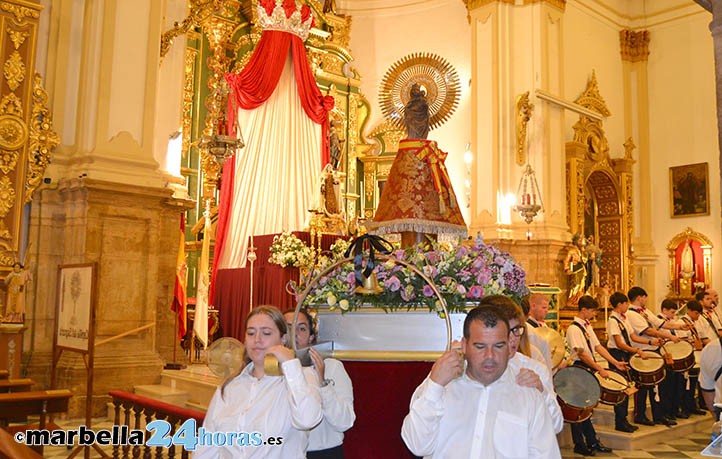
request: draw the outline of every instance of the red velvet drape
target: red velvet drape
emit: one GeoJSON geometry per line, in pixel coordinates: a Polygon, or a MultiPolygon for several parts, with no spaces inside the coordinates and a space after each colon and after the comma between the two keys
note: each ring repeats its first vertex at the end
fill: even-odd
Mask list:
{"type": "Polygon", "coordinates": [[[210,283],[209,304],[215,306],[216,286],[218,267],[227,237],[227,232],[231,206],[233,201],[233,187],[235,172],[235,155],[224,163],[222,174],[221,188],[219,200],[219,211],[216,229],[216,233],[212,271],[210,283]]]}
{"type": "Polygon", "coordinates": [[[330,161],[328,133],[328,113],[334,106],[334,99],[330,96],[323,96],[317,85],[306,55],[306,50],[301,38],[288,32],[268,30],[263,32],[260,42],[249,61],[240,74],[228,73],[226,79],[232,91],[228,99],[228,109],[227,120],[230,127],[235,126],[236,108],[249,110],[259,107],[271,96],[279,81],[289,50],[293,58],[296,81],[300,99],[305,112],[312,121],[322,125],[323,142],[321,155],[323,167],[330,161]]]}
{"type": "MultiPolygon", "coordinates": [[[[317,85],[306,55],[306,50],[302,40],[296,35],[282,31],[268,30],[263,32],[259,43],[248,63],[239,74],[230,73],[225,76],[232,91],[228,98],[227,116],[226,116],[228,132],[234,132],[238,108],[250,110],[258,107],[268,99],[276,88],[281,75],[290,49],[294,64],[294,69],[298,91],[304,111],[313,122],[322,125],[322,167],[330,162],[328,131],[329,127],[328,113],[334,106],[334,99],[330,96],[323,96],[317,85]]],[[[216,284],[218,265],[225,247],[228,220],[233,196],[234,168],[227,165],[235,163],[232,157],[223,168],[222,185],[219,208],[219,220],[216,231],[216,243],[211,278],[210,305],[216,305],[217,288],[216,284]]]]}

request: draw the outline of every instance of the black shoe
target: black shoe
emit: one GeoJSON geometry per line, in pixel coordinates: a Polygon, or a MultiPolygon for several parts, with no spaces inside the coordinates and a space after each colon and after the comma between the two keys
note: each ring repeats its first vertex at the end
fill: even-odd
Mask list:
{"type": "Polygon", "coordinates": [[[596,443],[590,446],[589,449],[603,453],[611,453],[612,449],[607,447],[603,445],[599,442],[596,443]]]}
{"type": "Polygon", "coordinates": [[[705,415],[708,413],[705,411],[700,409],[697,409],[693,410],[689,413],[696,415],[705,415]]]}
{"type": "Polygon", "coordinates": [[[676,417],[682,419],[688,419],[690,416],[690,414],[686,412],[681,412],[677,414],[676,417]]]}
{"type": "Polygon", "coordinates": [[[677,423],[677,422],[670,419],[666,417],[664,417],[658,420],[655,420],[655,424],[661,424],[670,427],[678,424],[677,423]]]}
{"type": "Polygon", "coordinates": [[[634,423],[636,424],[648,426],[653,426],[654,424],[653,422],[646,418],[641,418],[643,419],[635,419],[634,423]]]}
{"type": "Polygon", "coordinates": [[[627,425],[623,425],[615,426],[615,430],[622,432],[632,433],[633,432],[637,430],[635,427],[630,424],[625,424],[627,425]]]}
{"type": "Polygon", "coordinates": [[[595,452],[590,448],[589,448],[584,445],[579,445],[579,444],[574,446],[574,452],[581,455],[586,456],[595,456],[595,452]]]}

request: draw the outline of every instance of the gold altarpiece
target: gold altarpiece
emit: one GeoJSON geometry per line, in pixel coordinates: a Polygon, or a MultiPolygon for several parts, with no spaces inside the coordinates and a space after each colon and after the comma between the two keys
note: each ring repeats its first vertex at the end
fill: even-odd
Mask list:
{"type": "MultiPolygon", "coordinates": [[[[634,146],[630,138],[624,145],[624,157],[612,159],[602,121],[582,115],[574,126],[574,140],[566,144],[567,216],[570,233],[583,235],[586,240],[595,244],[601,252],[601,261],[586,292],[600,298],[604,307],[608,292],[618,290],[626,291],[631,285],[631,243],[633,232],[633,163],[632,154],[634,146]]],[[[599,91],[595,75],[591,75],[585,90],[575,102],[605,117],[611,116],[599,91]]],[[[566,304],[568,311],[576,310],[576,304],[566,304]]]]}
{"type": "MultiPolygon", "coordinates": [[[[2,84],[0,88],[0,278],[4,279],[13,268],[14,262],[24,263],[21,252],[24,248],[22,237],[23,216],[36,188],[41,184],[46,169],[50,162],[52,150],[59,144],[59,137],[53,130],[52,115],[48,107],[48,96],[43,86],[40,75],[35,69],[35,56],[40,14],[43,6],[28,1],[0,1],[0,61],[2,65],[2,84]]],[[[4,310],[0,306],[0,316],[4,310]]]]}
{"type": "Polygon", "coordinates": [[[674,236],[667,245],[669,269],[669,291],[666,298],[682,301],[687,301],[693,299],[696,291],[702,291],[711,287],[712,273],[712,265],[711,254],[713,246],[711,241],[707,236],[688,227],[683,231],[674,236]]]}

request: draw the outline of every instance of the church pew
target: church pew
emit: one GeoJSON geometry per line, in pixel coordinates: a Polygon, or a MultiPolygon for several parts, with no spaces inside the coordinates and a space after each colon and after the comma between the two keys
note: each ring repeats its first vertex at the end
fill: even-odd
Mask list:
{"type": "Polygon", "coordinates": [[[8,379],[9,377],[9,371],[7,370],[0,370],[0,380],[8,379]]]}
{"type": "Polygon", "coordinates": [[[12,435],[0,428],[0,459],[42,459],[43,456],[39,454],[26,445],[15,442],[12,435]]]}
{"type": "Polygon", "coordinates": [[[0,393],[20,392],[25,391],[30,391],[31,387],[35,384],[33,380],[28,378],[23,378],[21,379],[10,379],[0,380],[0,393]]]}
{"type": "MultiPolygon", "coordinates": [[[[58,390],[33,391],[4,393],[0,393],[0,430],[6,430],[15,432],[27,428],[38,429],[55,428],[46,424],[46,415],[67,412],[69,399],[73,395],[68,389],[60,389],[58,390]],[[31,426],[14,426],[11,428],[6,427],[12,419],[24,418],[32,415],[39,415],[39,424],[31,426]]],[[[42,456],[43,445],[32,447],[42,456]]]]}

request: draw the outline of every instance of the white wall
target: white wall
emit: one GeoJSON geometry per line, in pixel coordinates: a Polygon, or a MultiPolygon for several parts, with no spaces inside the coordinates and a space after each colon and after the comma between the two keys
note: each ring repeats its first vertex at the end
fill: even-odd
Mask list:
{"type": "Polygon", "coordinates": [[[353,65],[361,75],[361,90],[371,104],[372,111],[367,134],[384,121],[378,101],[378,90],[384,75],[393,63],[412,53],[429,52],[445,58],[456,70],[460,79],[462,90],[460,104],[450,119],[428,135],[430,139],[438,141],[440,148],[449,153],[446,165],[467,223],[469,219],[466,203],[464,183],[466,171],[463,159],[466,144],[470,141],[470,93],[469,84],[471,76],[471,50],[470,26],[467,20],[467,12],[463,3],[457,0],[435,0],[382,2],[371,0],[348,0],[337,2],[341,13],[353,15],[350,46],[354,60],[353,65]]]}

